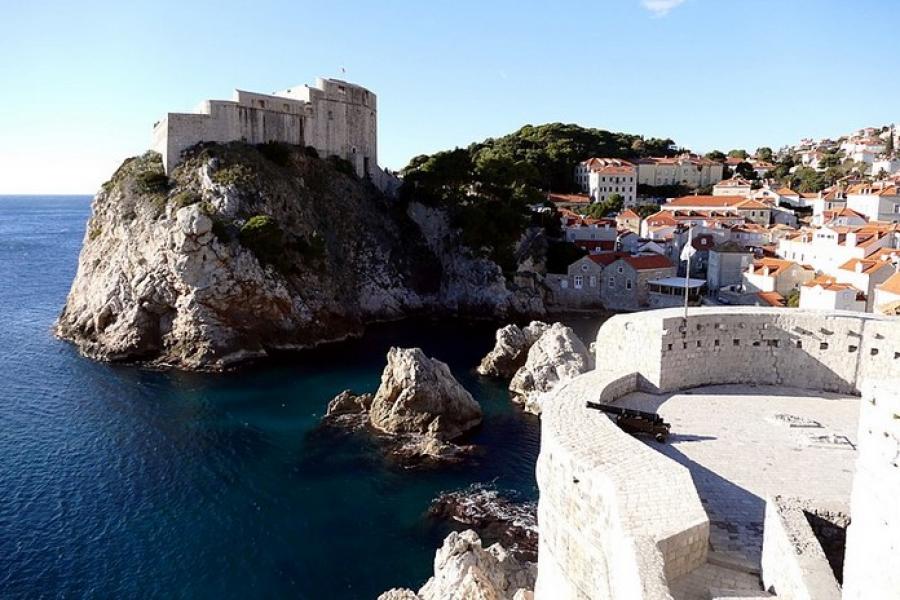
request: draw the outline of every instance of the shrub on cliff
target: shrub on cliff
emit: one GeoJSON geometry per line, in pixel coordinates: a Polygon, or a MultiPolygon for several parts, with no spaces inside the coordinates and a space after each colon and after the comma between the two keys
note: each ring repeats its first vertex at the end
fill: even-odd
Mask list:
{"type": "Polygon", "coordinates": [[[327,160],[337,171],[352,177],[356,177],[356,170],[351,162],[336,155],[330,155],[327,160]]]}
{"type": "Polygon", "coordinates": [[[149,194],[166,193],[170,184],[169,179],[163,171],[142,171],[136,175],[135,179],[141,193],[149,194]]]}
{"type": "Polygon", "coordinates": [[[259,152],[267,159],[279,166],[289,166],[291,157],[291,148],[286,143],[272,141],[257,145],[259,152]]]}
{"type": "Polygon", "coordinates": [[[266,264],[279,265],[283,250],[283,235],[281,229],[273,217],[262,215],[256,215],[247,220],[240,230],[239,238],[242,245],[253,252],[262,263],[266,264]]]}

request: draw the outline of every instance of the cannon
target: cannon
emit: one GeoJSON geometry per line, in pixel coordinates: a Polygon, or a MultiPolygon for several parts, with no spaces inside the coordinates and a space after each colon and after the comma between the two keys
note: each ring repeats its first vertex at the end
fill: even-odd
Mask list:
{"type": "Polygon", "coordinates": [[[614,415],[616,424],[624,431],[630,434],[651,434],[657,442],[664,443],[669,435],[670,425],[657,413],[619,407],[588,401],[586,404],[587,408],[599,410],[610,415],[614,415]]]}

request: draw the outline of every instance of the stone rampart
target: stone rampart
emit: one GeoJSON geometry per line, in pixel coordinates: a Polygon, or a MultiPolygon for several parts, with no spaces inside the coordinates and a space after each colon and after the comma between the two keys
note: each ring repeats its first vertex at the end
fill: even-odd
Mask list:
{"type": "Polygon", "coordinates": [[[195,113],[170,113],[154,125],[151,147],[162,154],[166,172],[170,172],[178,163],[184,150],[200,142],[218,142],[243,141],[253,144],[274,141],[314,147],[322,157],[336,155],[351,162],[359,176],[371,176],[377,185],[384,179],[377,166],[377,120],[375,95],[363,87],[340,81],[319,78],[314,86],[298,86],[271,95],[235,90],[232,101],[210,100],[202,102],[195,113]]]}
{"type": "MultiPolygon", "coordinates": [[[[855,313],[749,308],[694,308],[685,322],[681,308],[615,316],[602,325],[596,341],[597,369],[559,387],[547,398],[542,418],[542,442],[538,465],[540,541],[536,599],[635,599],[658,600],[670,598],[667,581],[705,564],[710,527],[688,470],[620,430],[605,414],[585,408],[586,400],[608,402],[635,390],[665,392],[705,385],[736,383],[786,386],[843,393],[858,393],[863,381],[872,378],[900,381],[900,320],[855,313]]],[[[884,550],[896,561],[897,542],[884,550]]],[[[885,517],[896,527],[896,511],[885,517]]],[[[884,465],[872,472],[871,486],[877,482],[876,474],[884,465]]],[[[899,486],[891,491],[895,499],[900,493],[899,486]]]]}

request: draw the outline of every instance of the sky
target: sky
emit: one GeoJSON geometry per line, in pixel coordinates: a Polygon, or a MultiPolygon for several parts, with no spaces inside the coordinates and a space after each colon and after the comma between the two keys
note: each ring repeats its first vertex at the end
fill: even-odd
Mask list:
{"type": "Polygon", "coordinates": [[[899,1],[893,0],[595,0],[539,2],[527,0],[235,1],[158,0],[151,2],[0,0],[0,194],[94,193],[124,159],[148,149],[152,124],[167,112],[186,112],[206,98],[229,99],[234,88],[270,93],[330,75],[361,84],[379,95],[379,163],[399,170],[411,157],[510,133],[525,124],[560,122],[671,139],[694,151],[786,145],[805,137],[836,136],[862,127],[900,122],[899,1]]]}

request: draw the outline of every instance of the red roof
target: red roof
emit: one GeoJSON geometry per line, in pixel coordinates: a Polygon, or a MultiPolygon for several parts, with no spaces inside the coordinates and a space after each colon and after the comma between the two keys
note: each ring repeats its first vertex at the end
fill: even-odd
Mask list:
{"type": "Polygon", "coordinates": [[[877,287],[881,290],[889,293],[894,294],[900,295],[900,272],[895,273],[885,281],[877,287]]]}
{"type": "Polygon", "coordinates": [[[623,256],[623,254],[614,252],[607,253],[590,255],[587,257],[592,261],[603,266],[607,266],[623,256]]]}
{"type": "Polygon", "coordinates": [[[571,194],[567,194],[549,193],[549,201],[556,203],[567,203],[588,204],[591,202],[591,198],[587,195],[571,194]]]}
{"type": "Polygon", "coordinates": [[[781,294],[774,292],[761,292],[757,293],[758,297],[769,306],[778,307],[786,307],[786,300],[781,294]]]}
{"type": "Polygon", "coordinates": [[[665,268],[669,268],[673,266],[670,260],[666,257],[655,254],[651,255],[627,256],[623,259],[637,270],[644,270],[665,268]]]}
{"type": "Polygon", "coordinates": [[[747,201],[746,196],[723,196],[701,195],[692,195],[673,199],[665,206],[680,207],[684,206],[691,207],[718,208],[732,207],[747,201]]]}

